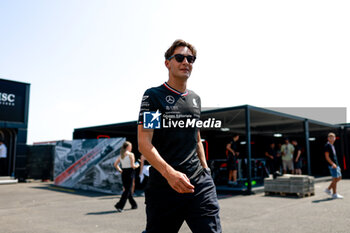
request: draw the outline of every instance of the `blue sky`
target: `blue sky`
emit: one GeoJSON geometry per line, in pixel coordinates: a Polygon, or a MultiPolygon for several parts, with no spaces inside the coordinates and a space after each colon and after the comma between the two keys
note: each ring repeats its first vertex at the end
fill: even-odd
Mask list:
{"type": "Polygon", "coordinates": [[[167,80],[167,71],[164,65],[164,53],[175,39],[181,38],[195,45],[199,54],[187,87],[199,93],[204,107],[221,107],[247,104],[264,107],[350,107],[347,80],[350,75],[350,29],[350,3],[346,1],[297,1],[187,1],[144,1],[140,0],[122,1],[90,0],[54,0],[50,1],[2,0],[0,6],[0,78],[31,83],[28,143],[53,140],[71,139],[74,128],[136,120],[142,95],[147,88],[158,85],[167,80]]]}

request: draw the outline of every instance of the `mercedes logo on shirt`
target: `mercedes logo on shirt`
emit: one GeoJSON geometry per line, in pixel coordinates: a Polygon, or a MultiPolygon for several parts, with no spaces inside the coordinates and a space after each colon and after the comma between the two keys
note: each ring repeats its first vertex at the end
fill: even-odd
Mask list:
{"type": "Polygon", "coordinates": [[[169,95],[167,96],[166,96],[165,100],[170,104],[174,104],[175,102],[175,98],[173,96],[169,95]]]}

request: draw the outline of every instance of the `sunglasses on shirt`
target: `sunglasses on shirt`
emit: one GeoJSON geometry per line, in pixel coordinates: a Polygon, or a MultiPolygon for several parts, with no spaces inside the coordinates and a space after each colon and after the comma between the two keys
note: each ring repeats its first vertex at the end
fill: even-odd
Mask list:
{"type": "Polygon", "coordinates": [[[175,57],[175,60],[180,63],[184,61],[184,58],[186,58],[188,62],[189,63],[193,64],[195,62],[196,58],[195,56],[189,55],[186,56],[181,54],[176,54],[168,58],[169,61],[173,58],[175,57]]]}

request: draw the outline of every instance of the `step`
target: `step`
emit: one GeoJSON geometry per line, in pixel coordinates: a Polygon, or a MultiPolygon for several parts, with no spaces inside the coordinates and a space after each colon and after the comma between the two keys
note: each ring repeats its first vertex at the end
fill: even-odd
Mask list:
{"type": "Polygon", "coordinates": [[[18,183],[18,179],[13,178],[15,177],[5,176],[0,176],[0,185],[3,184],[14,184],[18,183]]]}

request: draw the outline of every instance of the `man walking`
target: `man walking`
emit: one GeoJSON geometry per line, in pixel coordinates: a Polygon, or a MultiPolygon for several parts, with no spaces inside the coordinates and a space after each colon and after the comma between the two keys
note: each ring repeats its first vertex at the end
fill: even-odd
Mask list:
{"type": "Polygon", "coordinates": [[[219,207],[215,187],[207,165],[199,129],[195,127],[180,127],[182,121],[189,120],[200,120],[201,104],[200,97],[192,91],[187,89],[187,81],[191,74],[196,57],[196,49],[190,44],[182,40],[176,40],[165,54],[165,65],[169,73],[169,79],[163,85],[146,90],[142,100],[138,124],[138,138],[139,150],[146,158],[152,166],[150,170],[150,175],[145,193],[147,221],[146,233],[162,232],[177,233],[185,220],[193,233],[216,233],[221,232],[221,228],[219,216],[219,207]],[[169,123],[166,127],[161,127],[161,119],[169,123]]]}
{"type": "Polygon", "coordinates": [[[337,183],[341,180],[342,176],[340,168],[338,162],[336,152],[334,145],[334,143],[336,139],[336,135],[333,133],[329,133],[328,136],[328,141],[325,146],[324,150],[326,161],[327,161],[329,166],[328,166],[332,177],[332,181],[328,188],[324,190],[327,194],[331,195],[333,199],[341,199],[344,197],[343,196],[337,193],[337,183]],[[331,190],[333,190],[333,195],[332,195],[331,190]]]}

